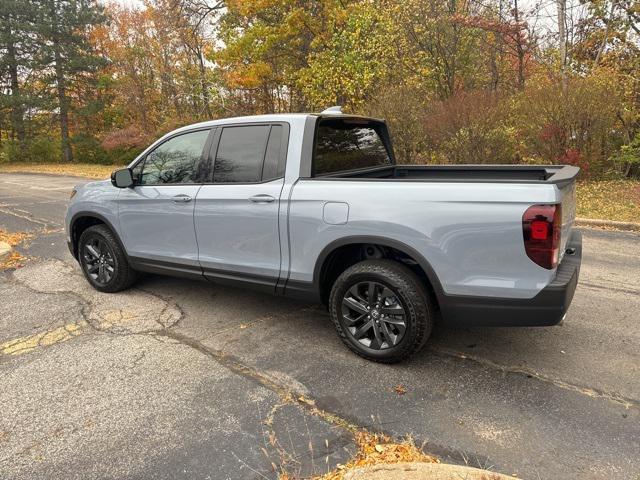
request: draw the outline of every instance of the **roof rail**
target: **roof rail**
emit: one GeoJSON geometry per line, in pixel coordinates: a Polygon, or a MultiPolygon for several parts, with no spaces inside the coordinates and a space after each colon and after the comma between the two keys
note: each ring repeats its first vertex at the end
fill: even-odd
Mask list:
{"type": "Polygon", "coordinates": [[[326,115],[341,115],[343,114],[341,106],[333,106],[328,108],[321,112],[321,114],[326,115]]]}

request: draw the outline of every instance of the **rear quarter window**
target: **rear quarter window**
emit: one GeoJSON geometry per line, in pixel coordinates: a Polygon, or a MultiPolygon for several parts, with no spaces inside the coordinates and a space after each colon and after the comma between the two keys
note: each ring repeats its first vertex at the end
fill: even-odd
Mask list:
{"type": "Polygon", "coordinates": [[[317,176],[342,171],[389,165],[393,164],[389,149],[385,143],[384,138],[386,132],[384,124],[378,122],[342,119],[321,119],[317,131],[314,151],[313,174],[317,176]]]}

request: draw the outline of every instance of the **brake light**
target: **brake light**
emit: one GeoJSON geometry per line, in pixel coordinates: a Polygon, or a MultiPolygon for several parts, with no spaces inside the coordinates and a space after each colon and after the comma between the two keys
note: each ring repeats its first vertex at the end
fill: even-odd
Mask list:
{"type": "Polygon", "coordinates": [[[541,267],[548,269],[553,269],[558,265],[560,241],[561,227],[561,205],[533,205],[524,212],[522,219],[523,234],[525,250],[529,258],[541,267]]]}

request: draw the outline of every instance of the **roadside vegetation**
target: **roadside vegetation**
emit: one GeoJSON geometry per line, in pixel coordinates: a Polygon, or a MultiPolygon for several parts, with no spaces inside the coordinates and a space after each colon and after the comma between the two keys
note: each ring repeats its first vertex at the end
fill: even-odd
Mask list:
{"type": "Polygon", "coordinates": [[[15,173],[41,173],[57,175],[63,175],[83,177],[91,179],[105,179],[110,177],[110,175],[115,169],[122,168],[123,165],[105,165],[85,163],[39,163],[20,162],[16,163],[0,163],[0,172],[15,173]]]}
{"type": "MultiPolygon", "coordinates": [[[[358,447],[358,451],[354,459],[345,465],[340,465],[334,470],[316,478],[315,480],[342,480],[347,473],[357,468],[385,464],[393,464],[403,462],[412,462],[439,463],[438,459],[432,456],[427,455],[419,448],[414,444],[413,440],[409,438],[400,442],[393,442],[388,436],[373,434],[364,431],[360,431],[355,434],[356,443],[358,447]]],[[[281,480],[290,480],[285,475],[281,480]]]]}

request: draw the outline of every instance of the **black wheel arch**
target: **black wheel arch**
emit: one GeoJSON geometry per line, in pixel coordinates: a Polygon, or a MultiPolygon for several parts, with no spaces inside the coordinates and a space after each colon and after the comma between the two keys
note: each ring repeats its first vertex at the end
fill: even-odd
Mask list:
{"type": "Polygon", "coordinates": [[[433,290],[438,304],[444,299],[444,294],[442,286],[431,264],[417,251],[413,248],[400,241],[380,236],[359,235],[357,236],[348,236],[337,239],[328,244],[321,252],[316,261],[313,277],[313,288],[322,298],[324,289],[323,282],[323,275],[332,256],[335,252],[350,245],[372,245],[391,248],[401,253],[414,260],[423,272],[430,284],[433,290]]]}
{"type": "Polygon", "coordinates": [[[78,242],[83,231],[93,225],[104,224],[112,232],[124,254],[128,258],[124,245],[116,230],[108,219],[99,213],[87,211],[80,211],[73,216],[70,222],[70,229],[71,247],[74,258],[78,259],[78,242]],[[79,228],[81,226],[84,228],[79,228]]]}

